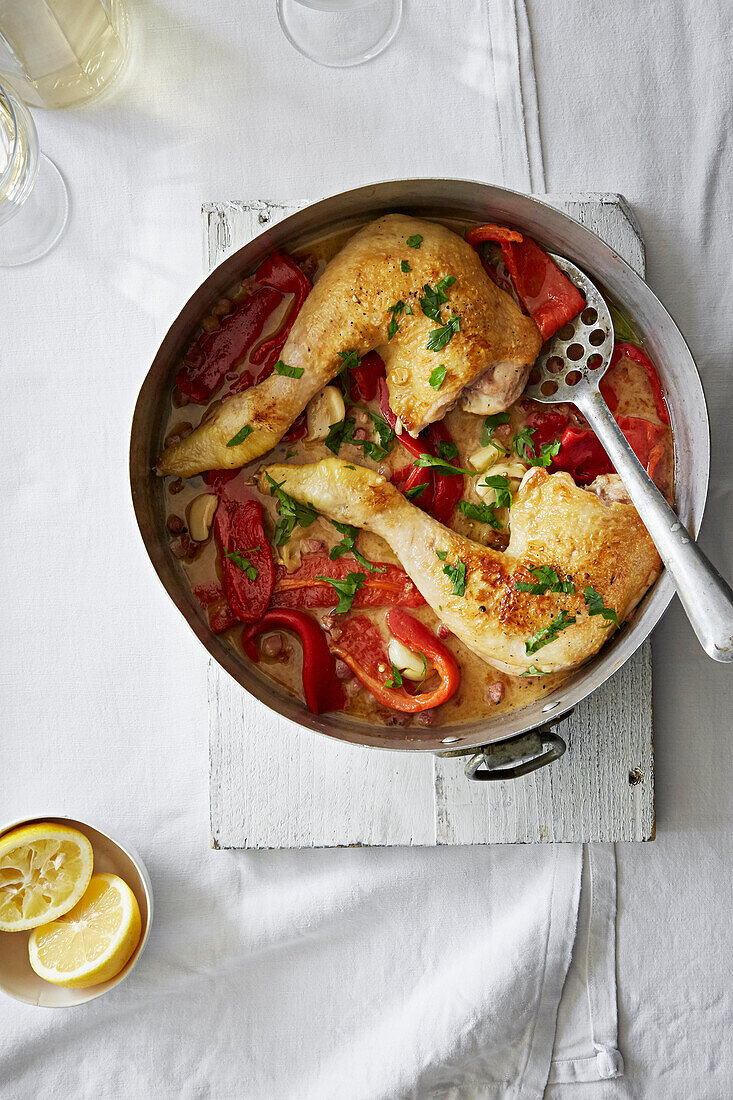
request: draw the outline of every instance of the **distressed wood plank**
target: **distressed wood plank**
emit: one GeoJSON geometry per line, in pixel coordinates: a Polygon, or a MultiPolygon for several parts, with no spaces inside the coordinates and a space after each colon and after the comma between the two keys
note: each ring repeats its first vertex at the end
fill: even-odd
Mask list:
{"type": "MultiPolygon", "coordinates": [[[[642,840],[653,838],[654,816],[651,679],[651,651],[648,641],[629,663],[557,728],[568,743],[568,753],[553,765],[516,781],[471,784],[463,777],[464,759],[383,752],[340,744],[285,721],[253,700],[212,661],[210,670],[211,817],[213,846],[257,848],[306,847],[361,844],[380,845],[642,840]]],[[[251,201],[204,204],[204,261],[208,270],[262,229],[304,205],[251,201]]],[[[597,233],[643,275],[645,267],[644,246],[631,211],[621,196],[600,194],[543,197],[597,233]]]]}

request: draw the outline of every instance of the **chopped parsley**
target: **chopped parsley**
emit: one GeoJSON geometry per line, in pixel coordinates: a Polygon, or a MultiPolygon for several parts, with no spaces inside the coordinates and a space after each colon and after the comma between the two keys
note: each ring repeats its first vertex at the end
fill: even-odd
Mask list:
{"type": "MultiPolygon", "coordinates": [[[[338,456],[341,445],[346,443],[363,448],[365,456],[371,458],[377,462],[381,461],[390,453],[388,448],[369,440],[361,440],[353,438],[356,427],[355,418],[347,418],[331,425],[324,443],[334,455],[338,456]]],[[[394,436],[386,421],[377,414],[370,414],[375,422],[375,426],[382,439],[383,435],[377,420],[382,421],[389,432],[394,436]]]]}
{"type": "Polygon", "coordinates": [[[259,571],[245,555],[253,553],[261,549],[259,545],[244,552],[229,551],[226,547],[224,550],[226,558],[230,560],[241,570],[246,574],[249,580],[253,581],[257,578],[259,571]]]}
{"type": "Polygon", "coordinates": [[[544,671],[539,669],[533,664],[531,664],[526,671],[519,675],[524,677],[528,676],[543,676],[548,674],[544,671]]]}
{"type": "Polygon", "coordinates": [[[385,686],[389,688],[398,688],[403,686],[403,677],[400,671],[392,661],[391,665],[392,669],[392,678],[385,681],[385,686]]]}
{"type": "Polygon", "coordinates": [[[576,622],[576,617],[571,615],[565,610],[561,610],[551,624],[546,627],[540,629],[525,642],[525,651],[527,655],[531,655],[541,648],[555,640],[560,632],[576,622]]]}
{"type": "Polygon", "coordinates": [[[461,500],[458,505],[458,510],[468,518],[482,523],[487,524],[495,530],[500,531],[504,528],[495,513],[495,505],[486,503],[474,504],[464,500],[461,500]]]}
{"type": "Polygon", "coordinates": [[[514,436],[512,443],[513,451],[531,466],[549,467],[553,459],[559,452],[561,443],[559,439],[551,443],[545,443],[540,446],[539,453],[535,453],[532,437],[537,429],[525,426],[521,431],[514,436]]]}
{"type": "Polygon", "coordinates": [[[615,342],[624,342],[639,345],[639,340],[627,318],[615,307],[611,304],[607,302],[612,320],[615,342]]]}
{"type": "Polygon", "coordinates": [[[226,444],[227,447],[232,447],[237,446],[244,442],[254,430],[248,423],[240,429],[226,444]]]}
{"type": "Polygon", "coordinates": [[[278,360],[273,367],[275,373],[292,378],[301,378],[304,372],[304,368],[291,366],[286,364],[281,360],[278,360]]]}
{"type": "Polygon", "coordinates": [[[281,546],[289,540],[296,525],[303,527],[309,527],[318,517],[318,513],[312,505],[302,505],[281,488],[284,482],[278,483],[266,472],[265,477],[271,486],[270,493],[277,499],[279,518],[275,531],[274,540],[276,546],[281,546]]]}
{"type": "Polygon", "coordinates": [[[422,311],[428,318],[437,322],[441,322],[440,312],[442,305],[448,302],[448,295],[444,292],[456,281],[454,276],[446,276],[438,282],[434,289],[428,284],[423,285],[423,295],[419,300],[422,311]]]}
{"type": "Polygon", "coordinates": [[[460,329],[460,317],[452,313],[448,322],[433,330],[429,333],[426,346],[427,350],[436,352],[441,350],[449,343],[452,338],[460,329]]]}
{"type": "Polygon", "coordinates": [[[453,466],[450,462],[446,461],[442,458],[433,456],[428,454],[422,454],[419,458],[415,459],[413,465],[422,468],[434,468],[443,474],[462,475],[464,474],[471,477],[478,476],[476,471],[472,471],[459,467],[453,466]]]}
{"type": "Polygon", "coordinates": [[[466,589],[466,564],[458,557],[455,564],[446,564],[443,568],[443,573],[452,581],[453,585],[452,594],[459,596],[464,596],[466,589]]]}
{"type": "Polygon", "coordinates": [[[440,561],[445,561],[447,557],[447,551],[437,550],[435,552],[440,561]]]}
{"type": "Polygon", "coordinates": [[[413,310],[410,304],[409,303],[405,305],[405,314],[408,315],[412,316],[414,311],[413,310]]]}
{"type": "Polygon", "coordinates": [[[406,260],[402,260],[400,265],[402,273],[410,273],[412,269],[408,261],[406,260]]]}
{"type": "Polygon", "coordinates": [[[479,483],[480,488],[486,487],[494,490],[496,497],[496,506],[509,508],[512,506],[513,498],[510,488],[510,483],[508,477],[501,475],[486,475],[484,481],[479,483]]]}
{"type": "Polygon", "coordinates": [[[355,542],[359,532],[358,528],[332,520],[332,525],[345,537],[332,548],[329,554],[329,559],[334,560],[347,553],[351,553],[360,564],[371,572],[386,572],[386,566],[378,566],[368,561],[355,547],[355,542]]]}
{"type": "Polygon", "coordinates": [[[415,249],[419,249],[423,241],[423,237],[418,234],[411,236],[407,238],[407,244],[409,248],[415,249]]]}
{"type": "Polygon", "coordinates": [[[445,380],[447,369],[444,363],[432,370],[429,379],[429,383],[431,387],[437,390],[440,389],[445,380]]]}
{"type": "Polygon", "coordinates": [[[493,443],[492,438],[494,430],[500,425],[506,424],[510,422],[510,413],[506,411],[487,416],[484,421],[481,438],[481,446],[487,446],[493,443]]]}
{"type": "Polygon", "coordinates": [[[415,500],[423,493],[428,486],[427,481],[405,491],[405,496],[410,500],[415,500]]]}
{"type": "Polygon", "coordinates": [[[530,571],[537,579],[537,583],[518,582],[513,586],[517,591],[543,595],[547,592],[573,594],[575,593],[575,586],[569,578],[562,581],[556,569],[543,565],[531,567],[530,571]]]}
{"type": "Polygon", "coordinates": [[[318,575],[316,579],[332,585],[339,597],[338,605],[333,609],[333,613],[341,614],[350,610],[356,593],[363,585],[366,578],[364,573],[349,573],[345,579],[341,580],[318,575]]]}
{"type": "Polygon", "coordinates": [[[399,330],[399,326],[396,319],[404,312],[405,306],[404,301],[400,300],[390,307],[388,311],[392,316],[388,326],[388,341],[391,341],[394,336],[399,330]]]}
{"type": "Polygon", "coordinates": [[[341,367],[339,369],[339,373],[348,369],[354,369],[360,367],[361,359],[357,350],[351,349],[353,350],[338,352],[339,357],[343,360],[341,367]]]}
{"type": "Polygon", "coordinates": [[[590,586],[585,586],[584,595],[585,602],[589,609],[589,616],[601,615],[605,621],[604,628],[607,628],[614,624],[619,628],[619,623],[616,611],[604,605],[603,596],[590,586]]]}
{"type": "Polygon", "coordinates": [[[371,419],[380,444],[385,448],[389,450],[395,439],[395,433],[386,420],[382,415],[367,408],[365,408],[371,419]]]}
{"type": "Polygon", "coordinates": [[[439,457],[447,460],[451,460],[457,458],[459,453],[457,445],[451,440],[439,442],[438,449],[438,453],[439,457]]]}

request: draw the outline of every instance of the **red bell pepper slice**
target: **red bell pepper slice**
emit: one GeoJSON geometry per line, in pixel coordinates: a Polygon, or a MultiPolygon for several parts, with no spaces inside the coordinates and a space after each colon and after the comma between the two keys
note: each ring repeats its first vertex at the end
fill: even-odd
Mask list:
{"type": "MultiPolygon", "coordinates": [[[[615,469],[597,437],[591,430],[568,427],[563,434],[559,454],[554,457],[550,468],[552,472],[563,470],[569,472],[578,485],[589,485],[598,475],[614,473],[615,469]]],[[[662,444],[668,429],[639,418],[620,416],[616,420],[642,465],[649,469],[652,452],[662,444]]],[[[654,471],[658,465],[660,453],[656,452],[654,462],[654,471]]]]}
{"type": "Polygon", "coordinates": [[[335,659],[329,648],[323,632],[316,620],[306,613],[297,610],[284,608],[267,611],[257,623],[244,628],[242,635],[242,645],[245,653],[255,664],[260,660],[255,642],[256,638],[263,633],[278,629],[285,629],[296,633],[301,640],[303,652],[302,669],[303,688],[306,704],[314,714],[341,709],[345,703],[344,692],[336,676],[335,659]]]}
{"type": "Polygon", "coordinates": [[[184,358],[184,364],[176,377],[176,383],[180,392],[192,402],[201,404],[208,401],[221,384],[225,376],[240,360],[244,358],[260,336],[266,320],[281,301],[281,295],[274,289],[262,288],[241,302],[232,313],[222,319],[220,327],[211,333],[204,333],[191,347],[184,358]]]}
{"type": "Polygon", "coordinates": [[[526,421],[526,426],[533,429],[532,442],[532,452],[535,457],[543,444],[552,443],[561,438],[569,423],[569,419],[565,414],[558,412],[541,410],[543,411],[534,411],[529,414],[526,421]]]}
{"type": "Polygon", "coordinates": [[[219,550],[223,581],[229,607],[239,620],[246,623],[258,621],[269,606],[274,586],[275,572],[271,548],[264,532],[262,504],[254,499],[242,502],[220,497],[214,520],[214,535],[219,550]],[[250,562],[255,576],[251,576],[226,554],[239,553],[250,562]]]}
{"type": "Polygon", "coordinates": [[[193,586],[194,594],[201,605],[208,613],[209,626],[213,633],[220,633],[240,622],[226,602],[226,596],[222,586],[217,580],[193,586]]]}
{"type": "MultiPolygon", "coordinates": [[[[317,581],[317,576],[325,576],[343,581],[349,573],[365,570],[354,559],[342,557],[332,561],[327,555],[312,555],[304,557],[300,567],[289,574],[283,566],[278,566],[271,607],[332,607],[334,603],[334,591],[331,585],[317,581]]],[[[356,592],[352,606],[356,608],[393,606],[397,605],[415,607],[423,605],[425,601],[412,581],[402,568],[393,564],[375,563],[384,565],[385,572],[367,573],[363,586],[356,592]]]]}
{"type": "Polygon", "coordinates": [[[311,282],[292,258],[283,252],[276,250],[262,262],[255,274],[256,282],[264,287],[272,288],[282,294],[289,293],[294,294],[294,299],[277,333],[265,339],[255,348],[250,357],[251,362],[256,365],[263,364],[267,374],[261,375],[260,380],[269,375],[280,355],[295,320],[312,287],[311,282]]]}
{"type": "Polygon", "coordinates": [[[392,679],[392,669],[382,637],[372,622],[364,616],[355,616],[344,621],[337,638],[331,640],[331,649],[341,658],[376,699],[385,706],[406,713],[415,713],[441,705],[454,695],[460,684],[460,669],[452,654],[423,623],[399,608],[391,608],[386,617],[388,627],[394,637],[415,652],[422,653],[442,679],[440,685],[432,691],[410,695],[405,687],[387,688],[385,681],[392,679]]]}
{"type": "Polygon", "coordinates": [[[532,239],[502,227],[488,224],[469,231],[465,239],[475,248],[483,240],[494,240],[500,244],[505,263],[511,276],[515,289],[526,309],[537,325],[545,342],[560,328],[582,311],[586,303],[579,291],[545,252],[532,239]]]}
{"type": "Polygon", "coordinates": [[[203,478],[206,483],[212,490],[212,492],[221,496],[226,485],[240,474],[241,470],[239,468],[230,470],[215,470],[207,471],[203,474],[203,478]]]}
{"type": "Polygon", "coordinates": [[[351,401],[370,401],[376,396],[379,386],[380,379],[385,378],[385,365],[380,356],[375,352],[370,352],[361,359],[359,365],[350,369],[351,389],[351,401]]]}
{"type": "Polygon", "coordinates": [[[615,344],[610,366],[613,367],[622,357],[626,357],[644,368],[648,376],[652,391],[657,414],[662,424],[670,424],[670,417],[665,401],[660,381],[655,367],[643,351],[636,345],[622,342],[615,344]]]}

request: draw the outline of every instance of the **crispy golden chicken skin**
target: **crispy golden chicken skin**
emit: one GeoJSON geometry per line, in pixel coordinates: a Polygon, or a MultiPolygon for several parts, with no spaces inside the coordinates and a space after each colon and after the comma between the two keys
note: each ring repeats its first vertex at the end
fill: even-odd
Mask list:
{"type": "Polygon", "coordinates": [[[519,397],[542,342],[536,325],[486,274],[475,251],[463,239],[442,225],[393,213],[374,221],[357,232],[331,261],[303,305],[282,352],[283,362],[304,372],[298,379],[274,374],[259,385],[225,400],[215,413],[185,439],[165,449],[157,465],[160,474],[188,477],[206,470],[239,467],[266,453],[279,441],[310,400],[336,375],[344,363],[339,353],[355,349],[362,355],[376,348],[385,361],[391,406],[405,430],[414,436],[460,401],[468,411],[486,414],[505,410],[519,397]],[[438,318],[425,315],[420,303],[426,284],[433,290],[447,276],[455,280],[443,290],[449,301],[438,304],[438,318]],[[432,335],[454,317],[450,340],[436,351],[427,347],[432,335]],[[247,424],[253,430],[241,444],[230,447],[226,445],[247,424]],[[422,238],[417,248],[408,246],[409,239],[422,238]]]}
{"type": "MultiPolygon", "coordinates": [[[[536,467],[525,476],[511,510],[511,536],[507,551],[500,553],[456,534],[407,501],[395,487],[373,471],[332,458],[307,466],[272,465],[265,471],[298,501],[309,503],[331,519],[372,531],[385,539],[434,612],[474,653],[501,671],[517,675],[533,670],[552,672],[574,669],[598,651],[615,629],[599,614],[591,616],[584,597],[586,585],[594,589],[623,622],[659,574],[661,563],[653,543],[634,507],[623,503],[604,503],[598,496],[575,485],[568,473],[550,474],[536,467]],[[570,577],[576,592],[536,594],[516,590],[516,582],[537,583],[537,577],[529,571],[540,564],[553,568],[563,581],[570,577]],[[549,643],[532,650],[531,640],[556,620],[562,610],[577,621],[552,634],[549,643]]],[[[259,479],[262,492],[271,488],[263,473],[259,479]]]]}

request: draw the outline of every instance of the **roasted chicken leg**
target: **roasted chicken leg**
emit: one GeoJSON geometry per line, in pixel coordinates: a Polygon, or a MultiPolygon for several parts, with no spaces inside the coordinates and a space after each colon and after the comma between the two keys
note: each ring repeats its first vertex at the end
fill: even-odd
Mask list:
{"type": "Polygon", "coordinates": [[[385,362],[391,407],[405,431],[414,436],[460,401],[468,411],[484,414],[505,410],[519,397],[542,342],[536,325],[486,274],[475,251],[463,239],[442,225],[393,213],[359,230],[331,261],[303,305],[282,352],[282,361],[303,373],[297,378],[274,374],[259,385],[225,400],[218,409],[185,439],[165,449],[157,465],[160,474],[189,477],[206,470],[239,467],[266,453],[277,443],[308,403],[345,365],[341,354],[355,349],[360,355],[377,348],[385,362]],[[230,441],[248,427],[252,429],[241,443],[230,446],[230,441]]]}
{"type": "MultiPolygon", "coordinates": [[[[594,494],[578,487],[566,472],[551,475],[539,467],[527,472],[511,510],[511,536],[507,551],[500,553],[456,534],[408,502],[392,484],[374,472],[333,458],[306,466],[272,465],[265,472],[301,503],[309,503],[331,519],[369,530],[384,538],[435,613],[475,654],[502,671],[517,675],[531,671],[550,672],[573,669],[599,650],[615,627],[599,612],[597,599],[585,600],[588,586],[602,599],[601,607],[614,610],[621,624],[656,578],[662,565],[655,548],[634,507],[623,503],[605,503],[594,494]],[[575,591],[540,594],[517,590],[516,583],[537,584],[538,578],[529,569],[542,565],[555,570],[561,582],[571,582],[575,591]]],[[[263,473],[260,478],[260,490],[268,493],[270,485],[263,473]]]]}

